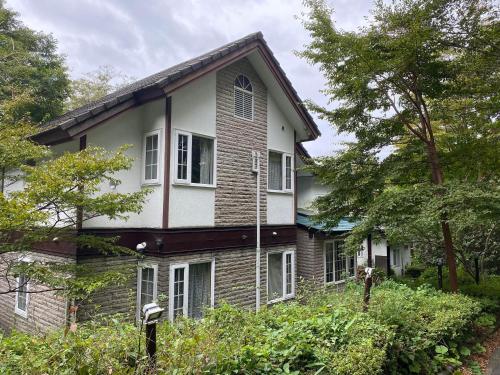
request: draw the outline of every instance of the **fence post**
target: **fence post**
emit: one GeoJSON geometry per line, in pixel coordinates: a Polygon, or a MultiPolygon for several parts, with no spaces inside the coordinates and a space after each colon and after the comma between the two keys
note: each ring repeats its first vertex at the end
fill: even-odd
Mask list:
{"type": "Polygon", "coordinates": [[[364,301],[363,299],[363,311],[367,311],[370,299],[370,292],[372,284],[372,274],[373,268],[369,267],[366,267],[365,270],[366,275],[365,276],[364,301]]]}

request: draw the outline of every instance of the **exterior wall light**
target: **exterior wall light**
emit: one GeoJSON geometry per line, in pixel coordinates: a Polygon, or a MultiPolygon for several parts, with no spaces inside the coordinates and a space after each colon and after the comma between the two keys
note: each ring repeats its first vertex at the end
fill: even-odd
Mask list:
{"type": "Polygon", "coordinates": [[[156,324],[165,310],[153,302],[145,305],[142,310],[142,321],[146,326],[146,349],[148,356],[151,368],[155,369],[156,365],[156,324]]]}

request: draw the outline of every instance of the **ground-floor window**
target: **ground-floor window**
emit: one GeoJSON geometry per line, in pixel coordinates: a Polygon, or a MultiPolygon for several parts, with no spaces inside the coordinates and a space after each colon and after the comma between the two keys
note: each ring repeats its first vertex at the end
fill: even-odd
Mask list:
{"type": "Polygon", "coordinates": [[[158,269],[158,264],[140,263],[138,267],[137,284],[137,318],[139,321],[142,308],[145,305],[151,303],[157,300],[157,291],[158,269]]]}
{"type": "Polygon", "coordinates": [[[273,302],[293,297],[295,293],[295,259],[293,251],[286,251],[282,252],[276,252],[268,253],[268,257],[267,262],[268,266],[267,273],[267,277],[268,281],[267,286],[268,302],[273,302]]]}
{"type": "Polygon", "coordinates": [[[402,262],[401,261],[401,249],[398,247],[391,249],[391,265],[395,267],[400,267],[402,262]]]}
{"type": "Polygon", "coordinates": [[[20,274],[16,279],[16,289],[15,312],[23,317],[27,317],[28,305],[28,277],[24,274],[20,274]]]}
{"type": "Polygon", "coordinates": [[[169,316],[172,321],[179,316],[188,316],[192,318],[198,319],[203,317],[203,312],[205,308],[214,306],[214,286],[215,260],[207,262],[203,262],[175,264],[171,265],[170,269],[169,302],[169,316]]]}
{"type": "Polygon", "coordinates": [[[346,278],[355,277],[356,260],[354,255],[347,255],[344,250],[344,240],[336,240],[334,241],[329,241],[325,242],[324,260],[325,278],[325,283],[334,283],[344,281],[346,278]]]}

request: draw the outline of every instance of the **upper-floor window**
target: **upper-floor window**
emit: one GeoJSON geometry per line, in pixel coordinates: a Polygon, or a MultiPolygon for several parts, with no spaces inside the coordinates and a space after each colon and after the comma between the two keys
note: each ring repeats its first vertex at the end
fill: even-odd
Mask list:
{"type": "Polygon", "coordinates": [[[143,153],[143,183],[160,183],[160,131],[156,130],[145,134],[144,138],[143,153]]]}
{"type": "Polygon", "coordinates": [[[284,191],[289,192],[293,190],[293,171],[292,164],[293,160],[291,155],[279,152],[271,151],[270,150],[268,160],[268,190],[275,191],[284,191]]]}
{"type": "Polygon", "coordinates": [[[176,131],[175,171],[175,182],[214,186],[214,175],[215,169],[214,156],[215,150],[213,138],[201,136],[186,132],[180,131],[176,131]]]}
{"type": "Polygon", "coordinates": [[[251,83],[249,79],[244,75],[238,75],[234,82],[234,113],[236,117],[242,118],[248,120],[253,120],[254,114],[254,103],[253,88],[251,83]]]}

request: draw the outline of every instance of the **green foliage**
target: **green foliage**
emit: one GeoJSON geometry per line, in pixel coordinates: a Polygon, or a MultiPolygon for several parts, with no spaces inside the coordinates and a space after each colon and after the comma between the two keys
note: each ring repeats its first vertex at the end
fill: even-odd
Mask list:
{"type": "MultiPolygon", "coordinates": [[[[307,374],[381,374],[434,373],[445,365],[456,364],[475,349],[467,336],[480,310],[479,304],[466,296],[445,294],[428,288],[414,290],[389,280],[373,288],[370,307],[366,313],[362,311],[362,287],[354,284],[349,285],[344,293],[320,292],[309,296],[309,300],[276,305],[256,313],[235,308],[225,304],[207,312],[203,320],[180,319],[174,325],[164,321],[158,328],[157,369],[159,373],[185,374],[204,373],[307,374]]],[[[97,374],[106,373],[121,374],[144,373],[146,365],[143,335],[139,329],[117,318],[80,325],[76,332],[56,332],[43,336],[30,336],[14,332],[9,336],[0,339],[0,373],[5,374],[97,374]],[[142,348],[138,353],[139,340],[142,348]]]]}
{"type": "Polygon", "coordinates": [[[65,104],[65,109],[68,111],[88,104],[101,98],[112,92],[117,90],[131,82],[132,78],[123,75],[118,73],[110,66],[101,66],[96,70],[88,73],[81,78],[72,81],[70,86],[71,92],[65,104]]]}
{"type": "Polygon", "coordinates": [[[0,0],[0,58],[2,70],[0,76],[0,123],[4,123],[3,117],[5,109],[5,104],[9,106],[8,112],[13,115],[15,121],[27,116],[32,122],[37,123],[49,120],[61,114],[63,110],[63,103],[69,92],[69,81],[63,59],[57,52],[57,44],[52,36],[29,29],[20,22],[16,13],[6,7],[4,0],[0,0]]]}

